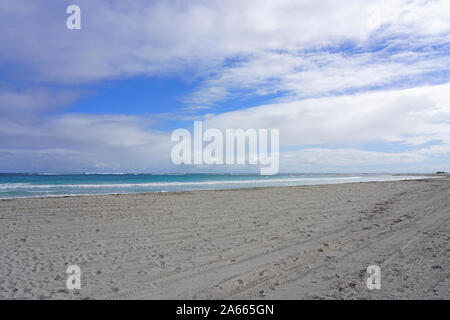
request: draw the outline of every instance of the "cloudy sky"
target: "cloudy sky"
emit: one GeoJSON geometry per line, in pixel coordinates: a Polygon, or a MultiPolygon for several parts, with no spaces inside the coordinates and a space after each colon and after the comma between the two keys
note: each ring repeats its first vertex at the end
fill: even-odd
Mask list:
{"type": "Polygon", "coordinates": [[[192,169],[174,167],[170,160],[170,133],[177,128],[192,128],[194,120],[202,120],[208,128],[280,128],[280,172],[428,172],[450,169],[450,0],[393,0],[341,1],[325,0],[227,1],[59,0],[1,0],[0,7],[0,172],[167,172],[192,169]],[[66,9],[71,3],[81,7],[81,30],[68,30],[66,9]]]}

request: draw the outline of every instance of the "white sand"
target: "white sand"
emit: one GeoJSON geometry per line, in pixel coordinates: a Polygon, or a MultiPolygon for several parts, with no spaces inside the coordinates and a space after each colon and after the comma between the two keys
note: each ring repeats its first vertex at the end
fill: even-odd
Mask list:
{"type": "Polygon", "coordinates": [[[79,299],[115,299],[266,298],[399,299],[450,299],[450,177],[439,179],[296,187],[131,195],[19,199],[0,200],[0,298],[79,299]],[[67,266],[71,264],[79,265],[82,271],[82,289],[69,292],[65,287],[67,266]],[[366,267],[373,264],[380,265],[382,274],[381,290],[366,289],[366,267]]]}

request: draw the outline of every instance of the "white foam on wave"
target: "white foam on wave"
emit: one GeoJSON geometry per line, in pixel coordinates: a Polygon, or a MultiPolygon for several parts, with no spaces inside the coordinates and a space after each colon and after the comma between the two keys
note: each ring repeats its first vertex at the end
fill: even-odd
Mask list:
{"type": "Polygon", "coordinates": [[[145,187],[159,187],[170,186],[174,187],[179,186],[189,186],[210,185],[233,184],[247,184],[270,183],[281,183],[317,181],[344,180],[350,180],[361,179],[362,177],[357,176],[355,177],[328,177],[306,178],[292,178],[270,179],[235,180],[222,180],[200,181],[178,182],[159,182],[137,183],[115,183],[93,184],[43,184],[19,183],[14,183],[0,184],[0,189],[39,189],[62,188],[122,188],[145,187]]]}
{"type": "MultiPolygon", "coordinates": [[[[381,176],[356,176],[334,177],[295,177],[264,179],[234,180],[189,181],[133,183],[76,184],[51,184],[39,185],[28,183],[8,183],[0,184],[0,193],[17,192],[25,194],[16,194],[12,197],[30,197],[30,194],[38,194],[45,197],[52,196],[110,194],[123,194],[141,192],[163,192],[193,190],[188,187],[192,187],[197,190],[208,189],[217,184],[218,189],[228,189],[241,185],[251,187],[268,187],[310,185],[358,182],[389,181],[426,178],[427,177],[409,176],[399,176],[383,175],[381,176]],[[166,189],[171,187],[174,189],[166,189]]],[[[0,198],[9,198],[12,196],[2,196],[0,198]]]]}
{"type": "Polygon", "coordinates": [[[9,189],[26,188],[32,187],[33,185],[29,183],[3,183],[5,184],[0,184],[0,189],[2,190],[9,189]]]}

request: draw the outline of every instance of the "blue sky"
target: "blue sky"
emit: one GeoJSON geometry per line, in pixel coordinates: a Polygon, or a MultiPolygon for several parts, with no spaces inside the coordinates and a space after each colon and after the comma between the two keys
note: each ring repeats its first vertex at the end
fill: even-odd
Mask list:
{"type": "Polygon", "coordinates": [[[280,128],[280,172],[428,172],[450,169],[450,5],[448,1],[304,1],[140,1],[57,1],[5,0],[0,6],[0,172],[170,172],[196,169],[189,167],[175,167],[170,160],[170,133],[177,128],[191,128],[194,120],[203,120],[206,127],[225,128],[280,128]],[[82,30],[68,30],[66,9],[72,3],[81,7],[82,30]]]}

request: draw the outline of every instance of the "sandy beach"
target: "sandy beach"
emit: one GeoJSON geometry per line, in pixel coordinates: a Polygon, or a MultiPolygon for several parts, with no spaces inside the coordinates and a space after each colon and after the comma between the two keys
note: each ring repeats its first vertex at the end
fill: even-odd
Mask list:
{"type": "Polygon", "coordinates": [[[440,178],[402,181],[230,190],[95,196],[57,197],[0,200],[0,298],[7,299],[312,299],[450,299],[450,176],[440,178]],[[66,267],[73,264],[81,268],[81,290],[66,290],[66,267]],[[381,269],[381,290],[368,290],[366,286],[368,265],[378,265],[381,269]]]}

